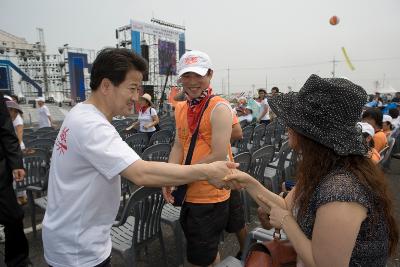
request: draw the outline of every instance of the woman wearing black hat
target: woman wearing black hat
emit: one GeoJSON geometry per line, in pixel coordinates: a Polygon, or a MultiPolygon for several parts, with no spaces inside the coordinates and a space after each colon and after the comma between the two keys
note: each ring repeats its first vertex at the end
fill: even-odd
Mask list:
{"type": "Polygon", "coordinates": [[[324,79],[312,74],[299,93],[291,93],[277,96],[271,99],[270,104],[271,108],[288,126],[289,145],[300,155],[296,176],[297,180],[296,187],[284,199],[266,189],[258,182],[246,173],[236,171],[226,178],[230,186],[244,187],[261,207],[268,209],[270,222],[274,227],[283,229],[297,252],[299,266],[385,266],[389,256],[395,253],[399,237],[398,227],[394,218],[392,202],[383,173],[368,157],[368,148],[363,141],[361,130],[356,125],[364,105],[367,101],[367,94],[362,88],[345,79],[338,78],[324,79]]]}

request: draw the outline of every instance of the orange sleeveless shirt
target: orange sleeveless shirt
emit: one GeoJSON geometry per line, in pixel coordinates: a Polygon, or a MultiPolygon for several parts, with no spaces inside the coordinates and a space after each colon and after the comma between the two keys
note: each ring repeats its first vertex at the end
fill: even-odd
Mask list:
{"type": "MultiPolygon", "coordinates": [[[[220,97],[216,96],[211,98],[208,106],[201,119],[198,137],[193,154],[191,163],[195,164],[211,153],[212,135],[211,114],[217,104],[222,102],[227,103],[227,101],[220,97]]],[[[190,184],[189,183],[185,202],[194,203],[215,203],[222,202],[228,199],[230,195],[230,190],[226,190],[224,189],[220,190],[211,185],[206,181],[198,181],[190,184]]],[[[176,130],[177,138],[178,138],[183,147],[184,153],[184,157],[181,163],[182,165],[184,164],[190,143],[192,134],[190,133],[187,118],[188,105],[186,101],[177,103],[175,108],[176,130]]],[[[227,156],[232,162],[233,160],[230,144],[227,147],[227,156]]]]}

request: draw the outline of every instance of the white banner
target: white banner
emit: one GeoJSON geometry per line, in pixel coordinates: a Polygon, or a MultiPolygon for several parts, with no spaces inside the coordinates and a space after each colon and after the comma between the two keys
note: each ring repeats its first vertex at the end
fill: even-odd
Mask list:
{"type": "Polygon", "coordinates": [[[174,30],[163,27],[157,26],[153,24],[145,23],[132,20],[131,21],[131,30],[141,32],[152,35],[156,35],[156,36],[168,39],[173,39],[178,40],[179,38],[179,32],[174,30]]]}

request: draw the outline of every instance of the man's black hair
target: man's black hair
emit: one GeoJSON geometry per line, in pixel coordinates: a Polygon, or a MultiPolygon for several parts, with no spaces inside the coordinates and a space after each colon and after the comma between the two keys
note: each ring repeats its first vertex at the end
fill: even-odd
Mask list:
{"type": "Polygon", "coordinates": [[[144,75],[147,71],[148,65],[145,59],[131,50],[123,48],[105,48],[99,52],[93,64],[91,71],[91,77],[90,86],[93,91],[97,90],[101,83],[104,78],[108,78],[114,86],[120,85],[125,79],[127,73],[131,70],[136,70],[142,72],[144,75]]]}

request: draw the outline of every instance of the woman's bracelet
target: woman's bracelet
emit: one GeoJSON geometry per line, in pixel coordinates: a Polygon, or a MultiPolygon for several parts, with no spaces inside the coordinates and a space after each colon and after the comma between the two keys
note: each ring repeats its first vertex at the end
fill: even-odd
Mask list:
{"type": "Polygon", "coordinates": [[[287,214],[285,214],[282,218],[280,224],[280,229],[284,229],[283,228],[284,221],[287,216],[291,216],[291,214],[289,213],[287,214]]]}

